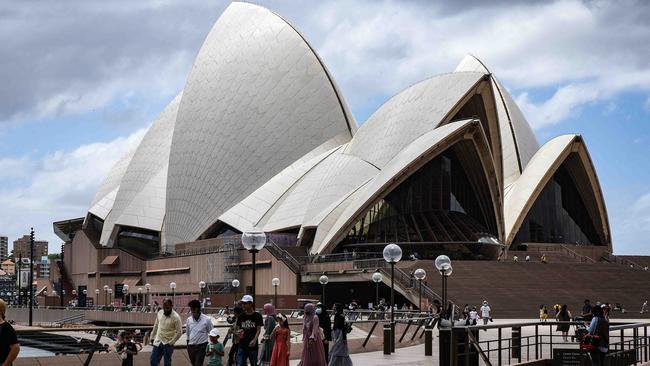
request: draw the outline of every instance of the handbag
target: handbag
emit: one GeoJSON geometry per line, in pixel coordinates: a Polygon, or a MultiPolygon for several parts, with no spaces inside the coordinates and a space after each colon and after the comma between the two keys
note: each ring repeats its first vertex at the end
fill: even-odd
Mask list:
{"type": "Polygon", "coordinates": [[[601,340],[601,337],[598,335],[596,335],[589,333],[584,336],[582,341],[580,345],[580,349],[589,350],[595,350],[599,348],[601,340]]]}

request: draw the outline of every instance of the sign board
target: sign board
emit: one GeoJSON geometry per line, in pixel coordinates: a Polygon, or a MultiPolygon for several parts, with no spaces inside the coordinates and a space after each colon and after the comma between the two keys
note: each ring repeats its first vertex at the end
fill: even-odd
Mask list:
{"type": "Polygon", "coordinates": [[[584,366],[591,365],[589,358],[585,350],[575,349],[570,349],[555,348],[553,351],[553,366],[584,366]]]}

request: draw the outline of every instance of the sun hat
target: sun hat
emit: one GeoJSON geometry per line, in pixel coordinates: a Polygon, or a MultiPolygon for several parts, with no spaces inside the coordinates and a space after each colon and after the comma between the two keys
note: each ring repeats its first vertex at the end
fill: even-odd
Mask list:
{"type": "Polygon", "coordinates": [[[216,337],[220,335],[219,330],[217,328],[213,328],[209,333],[209,336],[216,337]]]}

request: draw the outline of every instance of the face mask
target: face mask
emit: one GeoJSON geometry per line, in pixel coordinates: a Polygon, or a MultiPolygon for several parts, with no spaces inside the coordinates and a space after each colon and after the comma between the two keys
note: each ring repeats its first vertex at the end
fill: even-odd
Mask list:
{"type": "Polygon", "coordinates": [[[322,309],[321,308],[317,308],[315,312],[317,313],[315,314],[321,314],[322,313],[322,309]]]}

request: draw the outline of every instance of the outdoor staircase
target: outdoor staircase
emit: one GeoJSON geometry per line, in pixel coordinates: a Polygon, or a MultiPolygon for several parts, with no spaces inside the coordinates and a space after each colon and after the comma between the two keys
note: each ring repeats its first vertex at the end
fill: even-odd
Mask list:
{"type": "Polygon", "coordinates": [[[278,260],[282,262],[293,272],[297,274],[301,272],[301,263],[291,254],[286,250],[278,245],[272,240],[268,240],[265,248],[278,260]]]}

